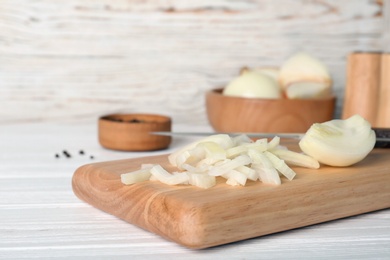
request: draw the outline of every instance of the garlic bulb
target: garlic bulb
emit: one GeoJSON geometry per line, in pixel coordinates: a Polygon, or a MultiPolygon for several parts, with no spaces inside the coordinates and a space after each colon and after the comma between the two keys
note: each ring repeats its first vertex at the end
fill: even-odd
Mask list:
{"type": "Polygon", "coordinates": [[[247,69],[247,70],[242,71],[240,76],[231,81],[223,90],[223,94],[229,96],[234,96],[250,98],[268,98],[273,99],[282,98],[281,90],[276,81],[272,78],[262,73],[247,69]]]}
{"type": "Polygon", "coordinates": [[[301,52],[290,57],[280,68],[279,79],[279,84],[285,91],[288,98],[308,98],[325,97],[331,94],[331,90],[332,82],[330,74],[326,66],[319,60],[305,53],[301,52]]]}
{"type": "Polygon", "coordinates": [[[300,148],[303,152],[317,160],[321,163],[332,166],[349,166],[358,162],[365,158],[375,145],[376,139],[375,133],[371,128],[371,124],[362,117],[358,115],[353,116],[344,120],[339,119],[328,121],[324,123],[316,123],[311,126],[299,143],[300,148]]]}

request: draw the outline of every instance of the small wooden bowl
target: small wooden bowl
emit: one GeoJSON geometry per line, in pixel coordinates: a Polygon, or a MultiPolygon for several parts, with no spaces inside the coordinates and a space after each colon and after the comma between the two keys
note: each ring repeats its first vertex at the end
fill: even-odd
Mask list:
{"type": "Polygon", "coordinates": [[[98,136],[100,144],[104,147],[109,149],[127,151],[144,151],[159,150],[167,148],[171,142],[171,136],[161,136],[150,134],[150,132],[157,131],[171,131],[171,119],[168,117],[160,115],[146,114],[112,114],[100,117],[98,123],[98,136]]]}
{"type": "Polygon", "coordinates": [[[266,99],[246,98],[227,96],[222,94],[222,89],[217,89],[206,92],[206,106],[208,119],[212,127],[219,132],[257,132],[302,133],[306,132],[313,123],[318,123],[327,121],[333,119],[336,98],[332,96],[328,98],[320,99],[266,99]]]}

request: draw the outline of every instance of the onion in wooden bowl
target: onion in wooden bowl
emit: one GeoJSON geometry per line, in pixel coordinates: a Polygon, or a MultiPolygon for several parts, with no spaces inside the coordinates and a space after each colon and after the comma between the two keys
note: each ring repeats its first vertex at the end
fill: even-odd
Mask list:
{"type": "Polygon", "coordinates": [[[222,94],[223,88],[212,90],[206,93],[206,105],[208,120],[215,131],[222,132],[289,132],[293,133],[306,132],[313,123],[320,123],[333,119],[336,97],[332,95],[324,98],[302,99],[289,99],[285,98],[275,99],[270,99],[248,98],[227,96],[222,94]]]}

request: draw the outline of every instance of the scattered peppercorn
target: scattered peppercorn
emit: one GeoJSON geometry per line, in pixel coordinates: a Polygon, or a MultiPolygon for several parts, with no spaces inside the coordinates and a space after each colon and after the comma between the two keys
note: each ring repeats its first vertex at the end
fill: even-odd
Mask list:
{"type": "MultiPolygon", "coordinates": [[[[66,158],[70,158],[72,157],[70,153],[66,150],[63,150],[62,153],[66,158]]],[[[79,150],[79,155],[85,155],[85,154],[84,150],[79,150]]],[[[60,153],[55,153],[55,158],[60,158],[60,156],[61,158],[60,153]]],[[[90,159],[94,159],[95,157],[92,155],[89,156],[90,159]]]]}
{"type": "Polygon", "coordinates": [[[71,155],[65,150],[63,150],[63,154],[68,158],[71,158],[71,155]]]}

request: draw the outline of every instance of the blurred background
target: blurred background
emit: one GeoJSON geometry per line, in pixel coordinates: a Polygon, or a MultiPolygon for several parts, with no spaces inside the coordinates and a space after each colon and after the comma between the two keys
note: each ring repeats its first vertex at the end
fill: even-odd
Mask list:
{"type": "Polygon", "coordinates": [[[385,27],[386,15],[383,0],[351,0],[347,1],[331,0],[216,0],[212,1],[162,0],[0,0],[0,124],[23,122],[66,120],[95,120],[99,115],[117,112],[139,112],[158,113],[171,116],[175,123],[207,124],[204,96],[206,91],[223,86],[237,75],[241,67],[279,66],[288,57],[298,51],[304,51],[320,59],[328,66],[334,80],[334,91],[338,97],[336,117],[340,115],[346,78],[346,58],[352,51],[376,51],[385,49],[387,36],[385,27]]]}

